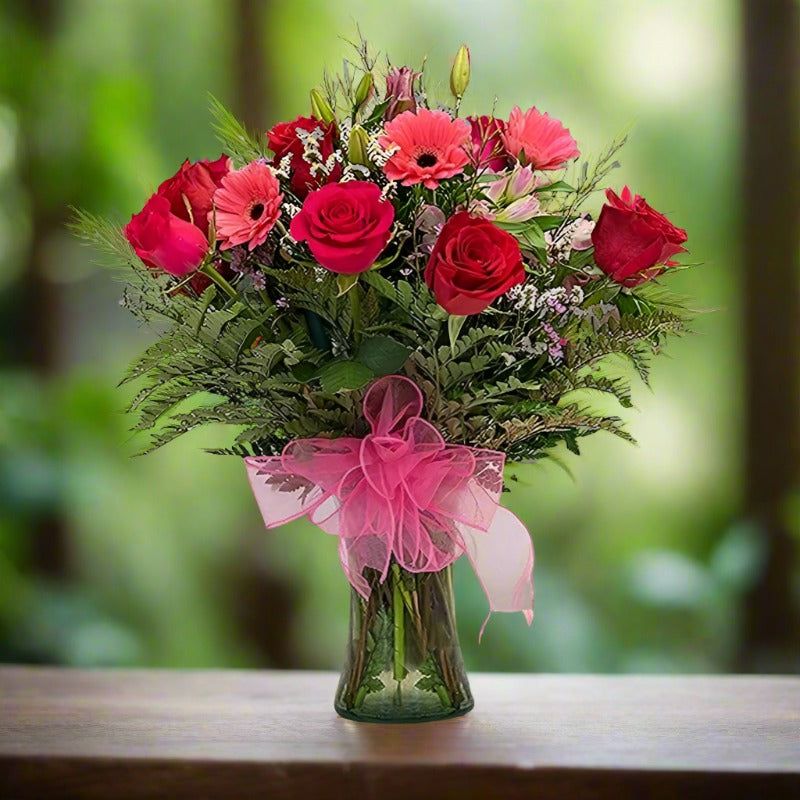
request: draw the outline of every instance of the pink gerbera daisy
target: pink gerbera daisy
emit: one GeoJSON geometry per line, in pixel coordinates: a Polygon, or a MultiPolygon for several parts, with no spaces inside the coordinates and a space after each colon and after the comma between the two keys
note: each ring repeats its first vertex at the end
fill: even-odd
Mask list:
{"type": "Polygon", "coordinates": [[[223,250],[246,243],[250,251],[264,242],[280,215],[283,196],[277,179],[269,166],[261,162],[253,162],[238,170],[229,172],[222,180],[220,187],[214,194],[216,234],[223,250]]]}
{"type": "Polygon", "coordinates": [[[555,170],[580,154],[575,140],[559,120],[552,118],[546,113],[539,112],[534,106],[523,113],[517,105],[511,112],[506,128],[504,139],[507,150],[512,157],[517,158],[524,164],[529,164],[540,170],[555,170]]]}
{"type": "Polygon", "coordinates": [[[398,148],[383,168],[389,180],[398,181],[407,186],[421,183],[429,189],[435,189],[441,181],[461,173],[468,160],[466,145],[471,142],[471,129],[469,123],[462,119],[452,119],[445,111],[420,110],[403,112],[385,125],[385,135],[380,137],[379,142],[383,148],[398,148]]]}

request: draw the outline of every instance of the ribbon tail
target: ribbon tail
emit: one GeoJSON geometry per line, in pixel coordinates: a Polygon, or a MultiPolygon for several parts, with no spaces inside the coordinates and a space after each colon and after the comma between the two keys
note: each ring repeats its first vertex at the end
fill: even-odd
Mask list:
{"type": "Polygon", "coordinates": [[[273,528],[312,513],[331,496],[316,484],[302,477],[285,470],[280,457],[250,457],[244,459],[249,482],[266,527],[273,528]]]}
{"type": "Polygon", "coordinates": [[[530,534],[522,522],[510,511],[502,507],[498,507],[490,527],[484,531],[464,525],[459,526],[467,556],[489,602],[490,611],[480,631],[479,642],[492,612],[522,612],[528,624],[532,624],[534,595],[533,578],[534,553],[530,534]]]}

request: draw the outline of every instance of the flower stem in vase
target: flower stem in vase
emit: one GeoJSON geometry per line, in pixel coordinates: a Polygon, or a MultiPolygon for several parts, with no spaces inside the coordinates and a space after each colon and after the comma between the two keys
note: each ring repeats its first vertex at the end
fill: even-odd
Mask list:
{"type": "Polygon", "coordinates": [[[456,716],[469,710],[473,705],[454,626],[452,587],[446,574],[408,572],[397,563],[392,563],[386,580],[382,583],[377,570],[364,570],[364,576],[371,589],[366,600],[354,589],[351,595],[351,633],[345,666],[336,699],[336,710],[343,716],[358,720],[407,722],[456,716]]]}
{"type": "Polygon", "coordinates": [[[399,565],[395,562],[392,566],[393,580],[392,578],[393,590],[392,598],[393,602],[394,636],[393,651],[394,649],[393,670],[394,679],[397,683],[397,701],[400,705],[402,701],[401,686],[406,675],[405,660],[405,630],[404,605],[402,587],[402,578],[399,565]]]}

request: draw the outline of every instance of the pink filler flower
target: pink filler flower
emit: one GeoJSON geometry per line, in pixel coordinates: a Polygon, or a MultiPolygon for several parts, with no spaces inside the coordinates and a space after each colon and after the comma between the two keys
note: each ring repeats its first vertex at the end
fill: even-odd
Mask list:
{"type": "Polygon", "coordinates": [[[506,128],[504,139],[506,147],[511,156],[518,159],[524,164],[529,164],[539,170],[555,170],[580,154],[577,144],[568,130],[559,120],[552,118],[546,113],[539,112],[534,106],[523,113],[518,106],[512,109],[506,128]]]}
{"type": "Polygon", "coordinates": [[[223,250],[246,243],[250,251],[264,242],[280,215],[280,208],[283,197],[277,178],[266,164],[256,161],[239,170],[232,171],[222,179],[221,186],[214,194],[216,233],[223,250]]]}
{"type": "Polygon", "coordinates": [[[469,123],[462,119],[453,119],[445,112],[420,109],[415,113],[411,111],[404,112],[386,124],[385,135],[380,137],[379,142],[383,148],[398,147],[398,151],[389,159],[384,168],[387,178],[407,186],[421,183],[429,189],[435,189],[441,181],[461,173],[468,162],[468,156],[465,147],[471,140],[471,129],[469,123]]]}

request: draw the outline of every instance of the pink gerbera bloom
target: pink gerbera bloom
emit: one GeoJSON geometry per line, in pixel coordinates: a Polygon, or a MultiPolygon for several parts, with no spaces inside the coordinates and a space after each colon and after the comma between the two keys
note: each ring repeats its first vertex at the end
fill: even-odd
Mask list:
{"type": "Polygon", "coordinates": [[[221,249],[226,250],[234,246],[247,243],[250,250],[263,243],[279,218],[282,199],[279,183],[269,166],[261,162],[253,162],[238,170],[229,172],[222,180],[220,188],[214,193],[216,236],[222,242],[221,249]]]}
{"type": "Polygon", "coordinates": [[[419,110],[403,112],[385,125],[385,135],[380,137],[379,142],[383,148],[397,148],[397,152],[389,159],[384,168],[385,173],[390,180],[398,181],[407,186],[421,183],[429,189],[435,189],[441,181],[461,173],[468,162],[468,155],[465,148],[471,141],[471,129],[469,123],[462,119],[453,119],[444,111],[419,110]]]}
{"type": "Polygon", "coordinates": [[[524,164],[529,164],[540,170],[555,170],[580,154],[577,144],[568,130],[559,120],[552,118],[546,113],[541,113],[534,107],[524,112],[517,106],[512,110],[506,126],[504,141],[509,154],[524,164]]]}

